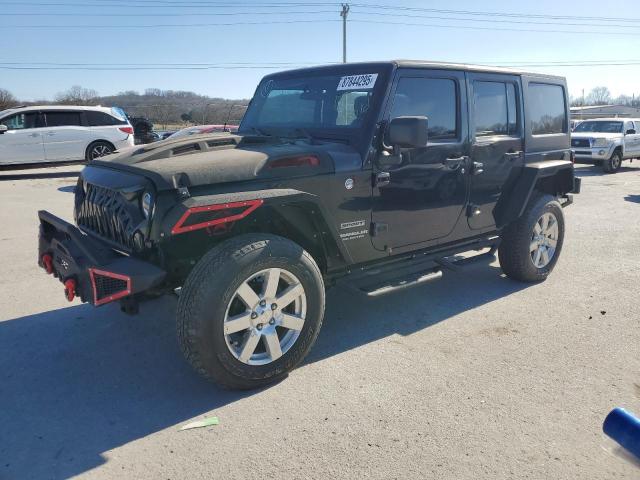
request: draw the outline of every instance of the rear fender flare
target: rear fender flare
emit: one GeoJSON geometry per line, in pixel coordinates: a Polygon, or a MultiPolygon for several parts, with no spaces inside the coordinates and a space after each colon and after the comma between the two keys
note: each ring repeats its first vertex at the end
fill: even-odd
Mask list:
{"type": "Polygon", "coordinates": [[[512,222],[521,216],[535,191],[536,190],[556,196],[560,196],[579,191],[579,179],[576,179],[572,162],[567,160],[555,160],[553,161],[543,161],[526,164],[508,192],[501,196],[494,210],[497,228],[501,228],[512,222]]]}

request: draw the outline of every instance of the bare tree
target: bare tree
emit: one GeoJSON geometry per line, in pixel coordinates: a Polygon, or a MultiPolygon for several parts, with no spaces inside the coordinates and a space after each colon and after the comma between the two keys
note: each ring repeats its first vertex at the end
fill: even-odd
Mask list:
{"type": "Polygon", "coordinates": [[[75,85],[65,92],[61,92],[56,95],[56,102],[63,104],[74,105],[88,105],[97,104],[99,99],[98,92],[92,89],[84,88],[78,85],[75,85]]]}
{"type": "Polygon", "coordinates": [[[11,107],[17,105],[17,100],[13,94],[7,90],[0,88],[0,111],[11,107]]]}
{"type": "Polygon", "coordinates": [[[608,88],[604,86],[598,86],[591,90],[587,97],[587,104],[594,105],[607,105],[611,103],[611,94],[608,88]]]}

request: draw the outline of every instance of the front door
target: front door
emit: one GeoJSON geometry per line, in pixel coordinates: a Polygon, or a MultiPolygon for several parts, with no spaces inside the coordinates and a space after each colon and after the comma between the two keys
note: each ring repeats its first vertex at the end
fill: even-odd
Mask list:
{"type": "Polygon", "coordinates": [[[624,124],[624,131],[623,129],[625,148],[625,157],[632,158],[640,156],[640,130],[637,129],[640,128],[640,121],[636,121],[634,125],[634,121],[625,121],[624,124]],[[636,133],[626,133],[632,131],[636,133]]]}
{"type": "Polygon", "coordinates": [[[44,160],[43,135],[43,128],[40,128],[39,119],[39,114],[36,112],[27,112],[23,113],[17,113],[2,120],[1,123],[7,126],[8,130],[4,133],[0,135],[0,164],[21,164],[41,162],[44,160]]]}
{"type": "Polygon", "coordinates": [[[469,146],[466,112],[466,86],[464,73],[452,71],[405,70],[398,73],[385,117],[387,121],[400,116],[428,116],[429,139],[427,148],[401,149],[402,161],[398,165],[388,166],[377,165],[373,177],[388,178],[388,183],[375,186],[373,192],[374,197],[372,217],[373,241],[375,247],[381,250],[442,241],[453,231],[464,209],[467,195],[469,146]]]}
{"type": "Polygon", "coordinates": [[[475,74],[469,74],[470,124],[472,140],[471,152],[472,168],[470,201],[467,214],[469,227],[473,229],[483,229],[492,228],[496,223],[493,210],[502,193],[504,186],[509,184],[508,180],[511,173],[515,174],[524,163],[523,146],[523,125],[521,85],[519,77],[510,75],[490,74],[475,74]]]}

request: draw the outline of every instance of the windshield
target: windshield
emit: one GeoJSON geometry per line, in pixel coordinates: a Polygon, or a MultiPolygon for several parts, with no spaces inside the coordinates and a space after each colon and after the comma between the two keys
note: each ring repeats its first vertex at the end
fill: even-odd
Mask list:
{"type": "Polygon", "coordinates": [[[345,75],[339,74],[308,74],[303,77],[293,78],[268,78],[261,82],[240,126],[240,132],[270,133],[274,130],[280,131],[287,130],[294,132],[300,129],[316,129],[352,131],[364,126],[373,112],[373,105],[383,82],[378,73],[372,72],[364,74],[345,75]]]}
{"type": "Polygon", "coordinates": [[[618,121],[585,121],[576,126],[574,130],[576,132],[589,132],[612,133],[622,133],[623,123],[618,121]]]}

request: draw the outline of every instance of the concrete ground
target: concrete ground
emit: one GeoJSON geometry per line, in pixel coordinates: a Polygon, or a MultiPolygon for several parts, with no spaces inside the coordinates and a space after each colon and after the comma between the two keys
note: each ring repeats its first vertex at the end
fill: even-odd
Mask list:
{"type": "Polygon", "coordinates": [[[518,284],[502,276],[497,263],[474,266],[462,273],[448,273],[438,282],[372,300],[339,291],[330,291],[324,328],[307,361],[284,381],[264,390],[245,393],[226,392],[200,379],[182,359],[174,336],[174,301],[169,298],[145,304],[139,317],[124,316],[115,304],[99,308],[64,301],[61,285],[36,267],[37,235],[36,210],[43,208],[70,219],[76,167],[24,172],[29,176],[0,173],[0,263],[2,267],[0,309],[0,479],[96,478],[177,479],[293,478],[582,479],[640,478],[640,466],[624,458],[601,433],[602,420],[614,406],[625,406],[640,415],[640,165],[634,162],[612,176],[588,166],[578,166],[584,189],[567,211],[567,239],[556,270],[544,284],[518,284]],[[179,432],[186,422],[215,415],[221,420],[218,426],[179,432]]]}

